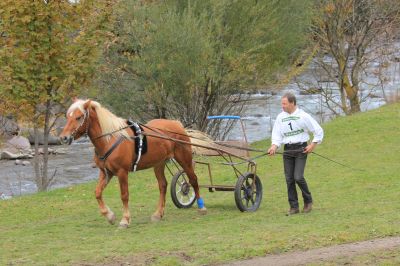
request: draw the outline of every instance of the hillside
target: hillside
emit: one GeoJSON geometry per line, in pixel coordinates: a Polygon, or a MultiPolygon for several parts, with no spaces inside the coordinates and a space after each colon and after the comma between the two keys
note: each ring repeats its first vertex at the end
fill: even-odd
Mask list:
{"type": "MultiPolygon", "coordinates": [[[[281,157],[264,157],[258,160],[257,172],[262,181],[264,189],[263,200],[259,210],[254,213],[242,213],[236,208],[233,193],[229,192],[210,193],[206,190],[201,190],[209,213],[205,216],[199,216],[194,208],[186,210],[175,208],[168,194],[165,219],[158,223],[149,222],[158,200],[158,187],[152,169],[132,174],[130,178],[130,207],[133,218],[129,229],[122,230],[108,224],[99,213],[94,193],[95,183],[91,183],[13,199],[8,201],[0,201],[0,264],[27,265],[92,265],[98,263],[117,265],[128,262],[134,265],[199,265],[220,263],[269,254],[279,254],[290,251],[304,250],[390,236],[400,236],[400,183],[399,179],[400,165],[398,161],[400,157],[400,104],[395,104],[349,117],[342,117],[324,125],[325,140],[315,151],[320,154],[354,168],[346,168],[314,155],[309,157],[306,175],[314,200],[314,209],[310,214],[287,217],[286,185],[284,180],[281,157]]],[[[119,196],[119,187],[115,177],[105,191],[104,196],[106,202],[120,220],[122,208],[119,196]]],[[[212,164],[213,176],[218,182],[235,184],[236,179],[231,169],[226,166],[212,164]]],[[[205,169],[197,168],[201,185],[208,182],[205,169]]],[[[256,148],[269,148],[269,140],[253,143],[256,148]]]]}

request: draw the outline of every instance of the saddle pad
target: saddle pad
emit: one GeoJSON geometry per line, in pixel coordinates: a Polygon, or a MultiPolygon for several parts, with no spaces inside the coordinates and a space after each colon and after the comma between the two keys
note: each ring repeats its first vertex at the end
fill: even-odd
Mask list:
{"type": "MultiPolygon", "coordinates": [[[[144,155],[147,151],[147,138],[144,134],[143,136],[143,139],[142,150],[141,154],[144,155]]],[[[134,124],[135,123],[130,120],[127,121],[127,122],[130,127],[130,128],[133,132],[136,137],[138,134],[134,125],[134,124]]],[[[135,143],[135,153],[138,154],[139,150],[139,139],[137,138],[134,139],[135,143]]],[[[142,132],[144,131],[142,126],[141,126],[138,124],[142,132]]]]}

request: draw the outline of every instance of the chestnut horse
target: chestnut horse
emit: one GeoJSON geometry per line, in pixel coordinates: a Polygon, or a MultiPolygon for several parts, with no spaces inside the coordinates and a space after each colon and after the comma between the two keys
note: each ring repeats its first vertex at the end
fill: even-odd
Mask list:
{"type": "MultiPolygon", "coordinates": [[[[117,176],[119,181],[121,198],[123,205],[123,216],[119,226],[125,229],[130,223],[130,213],[128,205],[129,198],[128,183],[128,174],[132,169],[132,164],[136,159],[134,137],[132,130],[127,126],[127,121],[116,116],[96,101],[75,99],[73,104],[69,108],[66,114],[67,122],[60,136],[61,141],[68,144],[86,134],[87,134],[95,148],[95,163],[100,170],[98,183],[95,192],[101,214],[105,216],[112,225],[115,221],[115,215],[105,203],[102,197],[102,193],[112,176],[117,176]],[[104,160],[105,154],[110,155],[104,160]]],[[[137,166],[137,171],[153,167],[159,185],[160,195],[157,208],[151,218],[153,222],[160,220],[164,215],[167,185],[167,181],[164,174],[165,165],[167,160],[173,158],[178,162],[189,177],[189,181],[194,189],[200,213],[205,214],[206,209],[199,193],[199,187],[192,163],[192,146],[179,143],[173,141],[152,136],[147,136],[147,152],[141,156],[137,166]]],[[[145,125],[151,128],[156,128],[158,134],[187,142],[191,142],[180,122],[171,120],[155,119],[145,125]]],[[[149,129],[144,126],[144,135],[149,129]]]]}

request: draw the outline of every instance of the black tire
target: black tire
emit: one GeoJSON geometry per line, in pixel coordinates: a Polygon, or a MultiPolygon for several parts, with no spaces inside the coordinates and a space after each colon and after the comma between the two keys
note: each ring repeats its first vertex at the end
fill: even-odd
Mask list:
{"type": "Polygon", "coordinates": [[[246,173],[239,177],[236,184],[235,189],[235,201],[238,209],[243,212],[252,212],[256,211],[259,207],[261,203],[263,191],[261,182],[258,176],[252,173],[246,173]]]}
{"type": "Polygon", "coordinates": [[[189,179],[186,174],[183,170],[182,170],[173,176],[170,189],[171,195],[172,200],[175,206],[179,208],[189,208],[192,206],[196,199],[194,190],[190,183],[189,184],[189,179]]]}

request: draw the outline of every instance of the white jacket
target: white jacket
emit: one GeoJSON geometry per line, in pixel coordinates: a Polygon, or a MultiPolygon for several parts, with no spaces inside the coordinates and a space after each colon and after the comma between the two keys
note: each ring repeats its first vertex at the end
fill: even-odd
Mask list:
{"type": "Polygon", "coordinates": [[[279,147],[282,144],[289,144],[306,142],[310,139],[309,132],[313,133],[314,137],[312,141],[319,144],[321,143],[324,135],[323,129],[321,127],[309,114],[298,108],[291,114],[283,111],[278,115],[273,128],[272,135],[271,139],[273,144],[279,147]]]}

